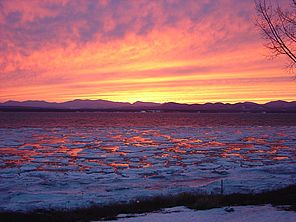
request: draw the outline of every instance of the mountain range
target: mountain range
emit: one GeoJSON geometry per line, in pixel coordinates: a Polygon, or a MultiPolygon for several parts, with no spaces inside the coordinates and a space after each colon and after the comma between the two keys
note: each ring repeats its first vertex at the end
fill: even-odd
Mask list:
{"type": "Polygon", "coordinates": [[[85,100],[78,99],[61,103],[32,100],[18,102],[20,101],[7,101],[0,104],[0,110],[4,111],[19,110],[25,110],[70,111],[76,110],[101,111],[170,111],[211,112],[296,112],[296,101],[291,102],[281,101],[274,101],[263,104],[259,104],[252,102],[242,102],[233,104],[225,103],[220,103],[190,104],[176,103],[174,102],[162,103],[144,102],[138,101],[134,103],[122,102],[115,102],[104,100],[85,100]]]}

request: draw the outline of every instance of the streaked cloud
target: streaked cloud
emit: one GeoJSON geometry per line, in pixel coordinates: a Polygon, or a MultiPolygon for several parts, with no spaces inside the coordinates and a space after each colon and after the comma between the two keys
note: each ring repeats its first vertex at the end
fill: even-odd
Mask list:
{"type": "Polygon", "coordinates": [[[42,99],[52,101],[60,101],[78,98],[105,99],[132,102],[138,100],[164,102],[162,101],[195,102],[218,101],[232,102],[249,100],[262,102],[275,99],[296,100],[296,84],[284,69],[284,62],[280,60],[268,60],[265,55],[267,55],[253,22],[254,10],[253,1],[219,0],[172,0],[164,1],[134,0],[84,1],[74,0],[34,1],[1,0],[0,5],[0,31],[1,35],[0,48],[0,101],[10,100],[42,99]]]}

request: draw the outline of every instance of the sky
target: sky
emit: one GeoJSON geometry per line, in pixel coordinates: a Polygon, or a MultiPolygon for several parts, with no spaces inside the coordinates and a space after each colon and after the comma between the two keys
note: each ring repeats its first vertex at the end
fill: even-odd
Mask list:
{"type": "Polygon", "coordinates": [[[11,100],[41,100],[61,102],[76,99],[102,99],[116,101],[133,102],[137,101],[195,103],[218,102],[226,102],[233,103],[247,101],[262,103],[274,100],[296,101],[296,84],[295,75],[286,69],[287,62],[286,57],[270,58],[270,53],[264,46],[264,41],[255,25],[255,9],[254,0],[103,0],[0,0],[0,102],[11,100]]]}

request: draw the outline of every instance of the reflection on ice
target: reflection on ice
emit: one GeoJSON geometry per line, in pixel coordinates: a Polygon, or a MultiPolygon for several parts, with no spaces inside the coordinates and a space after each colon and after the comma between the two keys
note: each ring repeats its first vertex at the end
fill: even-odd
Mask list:
{"type": "Polygon", "coordinates": [[[128,200],[137,196],[145,196],[198,189],[214,192],[219,191],[219,183],[221,179],[225,180],[226,192],[244,191],[251,192],[255,189],[266,189],[273,185],[281,183],[283,185],[295,182],[295,151],[296,147],[295,136],[296,127],[292,126],[268,127],[188,127],[151,127],[147,128],[134,126],[130,128],[118,127],[44,128],[0,129],[0,209],[11,209],[15,210],[44,207],[72,207],[78,204],[97,203],[106,203],[112,201],[128,200]]]}

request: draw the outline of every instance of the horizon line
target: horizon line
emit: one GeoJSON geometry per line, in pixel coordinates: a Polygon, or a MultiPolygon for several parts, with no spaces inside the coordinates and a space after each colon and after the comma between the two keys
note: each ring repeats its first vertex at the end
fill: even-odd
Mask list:
{"type": "Polygon", "coordinates": [[[264,102],[257,102],[248,100],[244,101],[232,102],[211,101],[213,102],[210,101],[202,103],[191,103],[172,101],[159,102],[149,101],[144,101],[138,100],[134,102],[122,101],[115,101],[104,99],[80,99],[79,98],[75,99],[62,101],[57,101],[37,100],[20,100],[22,101],[16,100],[12,100],[0,101],[0,105],[1,104],[9,102],[38,102],[57,103],[57,104],[64,103],[78,100],[83,101],[104,101],[118,103],[123,103],[134,104],[138,102],[147,103],[163,104],[170,103],[182,104],[191,105],[197,104],[201,105],[208,104],[218,104],[216,103],[229,104],[248,103],[254,103],[263,105],[271,102],[278,102],[280,101],[289,103],[294,102],[296,102],[296,98],[295,100],[286,100],[282,99],[272,100],[264,102]]]}

